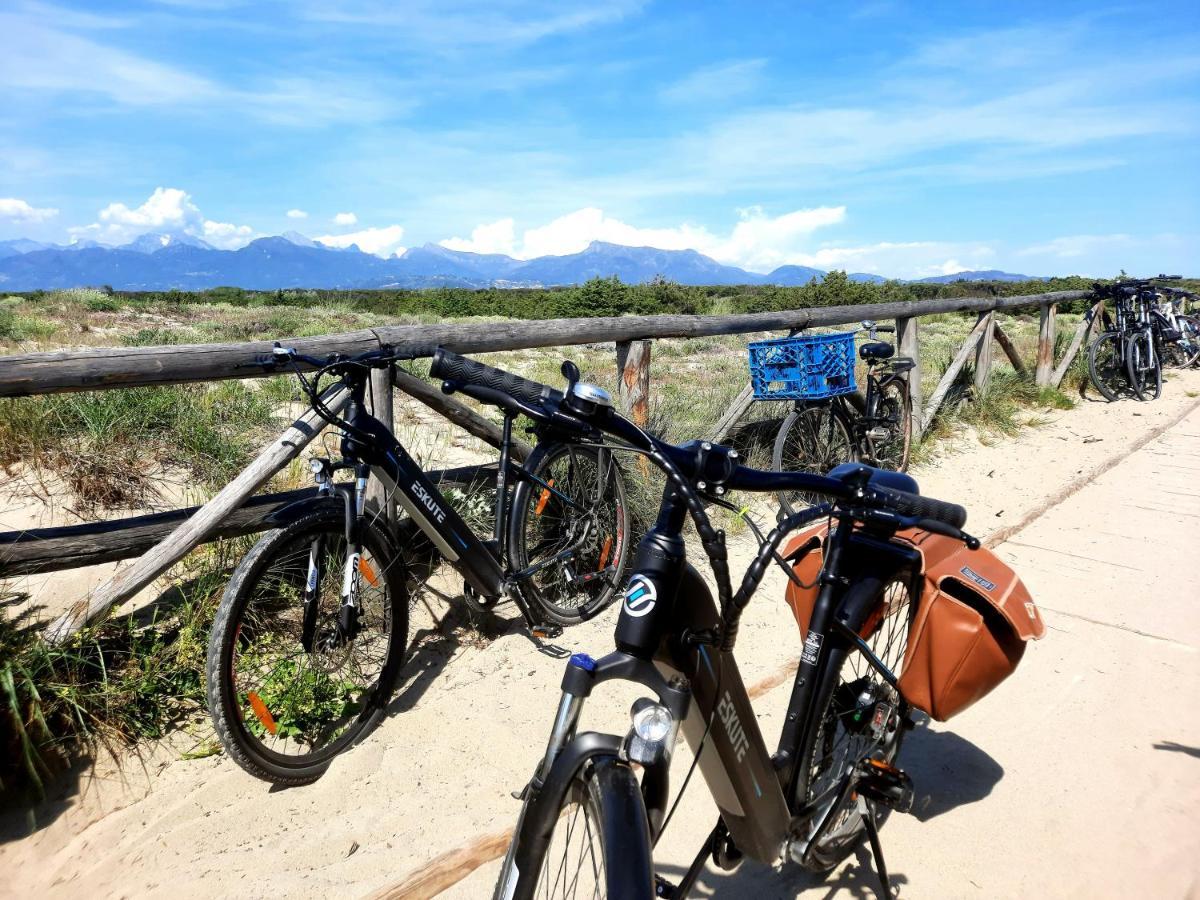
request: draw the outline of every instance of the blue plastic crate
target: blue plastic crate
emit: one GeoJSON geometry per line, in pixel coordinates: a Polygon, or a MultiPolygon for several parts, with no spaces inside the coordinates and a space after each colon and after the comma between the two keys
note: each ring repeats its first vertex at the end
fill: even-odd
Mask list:
{"type": "Polygon", "coordinates": [[[812,400],[823,399],[856,391],[854,332],[794,336],[782,339],[753,342],[749,344],[749,363],[754,394],[757,399],[772,400],[805,399],[812,400]]]}

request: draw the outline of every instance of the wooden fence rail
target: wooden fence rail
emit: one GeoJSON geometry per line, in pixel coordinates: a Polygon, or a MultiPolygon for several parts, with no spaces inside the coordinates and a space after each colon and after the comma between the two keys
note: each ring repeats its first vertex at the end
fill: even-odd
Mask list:
{"type": "MultiPolygon", "coordinates": [[[[1054,359],[1056,304],[1089,296],[1081,290],[1008,297],[969,297],[717,316],[668,315],[378,327],[340,334],[281,341],[307,355],[355,354],[389,345],[401,359],[429,357],[440,345],[464,354],[609,342],[617,345],[620,401],[635,420],[646,421],[652,340],[792,330],[856,323],[865,319],[896,320],[898,353],[918,361],[908,377],[914,434],[924,434],[969,356],[974,352],[976,391],[986,390],[991,369],[993,336],[1019,373],[1028,370],[994,316],[999,311],[1039,307],[1039,340],[1035,368],[1037,384],[1058,384],[1093,325],[1097,306],[1088,313],[1057,367],[1054,359]],[[919,325],[920,316],[975,311],[978,320],[926,405],[922,403],[919,325]]],[[[262,453],[238,478],[202,507],[102,523],[0,534],[0,577],[52,571],[139,556],[138,562],[106,583],[50,628],[50,635],[63,637],[106,613],[113,604],[136,593],[195,545],[221,537],[253,533],[266,527],[271,513],[304,492],[250,496],[324,427],[308,413],[262,453]]],[[[279,375],[271,364],[273,342],[75,350],[13,355],[0,359],[0,398],[279,375]]],[[[387,417],[393,387],[419,400],[472,434],[495,446],[500,430],[485,417],[414,376],[396,369],[392,378],[373,379],[376,409],[387,417]]],[[[719,423],[714,439],[723,439],[754,398],[747,387],[719,423]]],[[[451,481],[467,477],[466,469],[442,473],[451,481]]],[[[514,454],[523,459],[530,450],[522,443],[514,454]]]]}
{"type": "MultiPolygon", "coordinates": [[[[353,354],[391,345],[401,358],[427,358],[441,345],[462,354],[663,338],[683,338],[798,329],[854,323],[869,318],[877,320],[908,319],[931,314],[1015,309],[1083,298],[1088,292],[1067,291],[1009,297],[938,299],[719,316],[667,315],[398,326],[386,326],[342,334],[283,340],[301,353],[318,356],[333,352],[353,354]]],[[[261,377],[279,373],[262,365],[271,359],[272,341],[56,351],[5,356],[0,367],[0,397],[261,377]]]]}

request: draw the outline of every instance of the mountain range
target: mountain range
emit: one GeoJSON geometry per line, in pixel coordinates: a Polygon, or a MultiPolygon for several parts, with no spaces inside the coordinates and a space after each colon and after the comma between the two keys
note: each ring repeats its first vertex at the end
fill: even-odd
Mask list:
{"type": "MultiPolygon", "coordinates": [[[[20,291],[106,285],[119,290],[200,290],[223,285],[249,289],[314,288],[539,287],[578,284],[595,277],[617,276],[625,283],[642,283],[660,276],[683,285],[773,284],[793,287],[824,278],[824,270],[787,264],[765,275],[720,263],[696,251],[631,247],[596,241],[578,253],[521,260],[501,254],[476,254],[429,243],[385,259],[362,251],[356,246],[332,248],[290,231],[284,235],[257,239],[237,250],[220,250],[193,236],[176,233],[143,235],[125,246],[111,247],[89,242],[55,246],[25,239],[0,241],[0,290],[20,291]]],[[[944,283],[959,280],[1028,280],[1028,276],[987,270],[921,279],[944,283]]],[[[877,283],[887,280],[881,275],[854,272],[850,280],[877,283]]]]}

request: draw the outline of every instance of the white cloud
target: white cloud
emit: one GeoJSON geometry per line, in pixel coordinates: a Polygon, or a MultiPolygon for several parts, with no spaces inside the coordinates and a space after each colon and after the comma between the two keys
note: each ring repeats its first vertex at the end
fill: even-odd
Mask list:
{"type": "Polygon", "coordinates": [[[516,254],[515,223],[513,218],[504,218],[493,223],[480,225],[474,228],[469,239],[453,238],[441,241],[441,245],[449,249],[485,254],[500,253],[512,256],[516,254]]]}
{"type": "Polygon", "coordinates": [[[298,209],[289,209],[286,214],[287,218],[295,220],[304,219],[308,218],[308,213],[306,211],[298,209]]]}
{"type": "Polygon", "coordinates": [[[808,238],[817,229],[842,222],[845,217],[845,206],[796,210],[776,217],[769,216],[759,206],[740,211],[740,218],[728,235],[716,235],[705,227],[686,224],[663,228],[641,228],[605,215],[601,208],[587,207],[557,218],[545,225],[525,230],[520,240],[516,239],[514,221],[508,218],[475,227],[469,240],[457,237],[440,242],[448,248],[480,253],[506,253],[522,259],[548,255],[565,255],[580,252],[595,240],[629,246],[646,246],[668,250],[694,249],[720,261],[759,271],[765,271],[796,259],[806,248],[808,238]]]}
{"type": "Polygon", "coordinates": [[[22,199],[12,198],[0,198],[0,219],[6,219],[10,221],[36,223],[46,221],[58,215],[58,210],[54,208],[35,208],[22,199]]]}
{"type": "Polygon", "coordinates": [[[758,86],[766,63],[766,59],[750,59],[703,67],[666,86],[659,91],[659,98],[669,103],[708,103],[730,99],[752,91],[758,86]]]}
{"type": "Polygon", "coordinates": [[[234,249],[248,243],[256,233],[249,226],[218,222],[205,218],[188,193],[180,189],[158,187],[142,205],[132,208],[120,202],[111,203],[99,212],[99,221],[86,226],[69,228],[69,233],[76,238],[86,238],[114,245],[126,244],[141,234],[153,232],[184,234],[200,238],[217,247],[224,249],[234,249]]]}
{"type": "Polygon", "coordinates": [[[980,243],[931,241],[883,242],[859,246],[826,246],[809,253],[799,255],[793,262],[825,270],[836,269],[882,275],[886,277],[913,279],[995,267],[996,252],[990,245],[980,243]]]}
{"type": "Polygon", "coordinates": [[[340,226],[350,226],[356,224],[358,220],[356,215],[352,212],[339,212],[332,219],[333,224],[340,226]]]}
{"type": "Polygon", "coordinates": [[[405,249],[401,244],[404,228],[398,224],[377,228],[369,228],[356,232],[345,234],[320,236],[313,239],[326,246],[345,248],[355,245],[362,251],[386,258],[405,249]]]}
{"type": "Polygon", "coordinates": [[[236,249],[248,243],[254,237],[254,230],[249,226],[240,226],[228,223],[222,223],[209,220],[204,220],[203,225],[203,239],[218,249],[236,249]]]}
{"type": "Polygon", "coordinates": [[[1129,234],[1109,234],[1107,235],[1076,235],[1059,237],[1043,243],[1029,246],[1016,252],[1021,256],[1047,256],[1059,259],[1075,259],[1095,254],[1102,251],[1114,251],[1128,248],[1136,242],[1129,234]]]}

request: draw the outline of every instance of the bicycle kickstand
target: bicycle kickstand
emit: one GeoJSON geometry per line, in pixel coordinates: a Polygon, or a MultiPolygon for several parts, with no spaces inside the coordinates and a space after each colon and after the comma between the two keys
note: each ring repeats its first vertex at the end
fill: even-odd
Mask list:
{"type": "Polygon", "coordinates": [[[862,816],[871,846],[877,874],[880,882],[883,897],[887,900],[892,900],[896,896],[891,885],[884,858],[875,817],[875,804],[864,797],[860,794],[858,799],[859,811],[862,816]]]}

